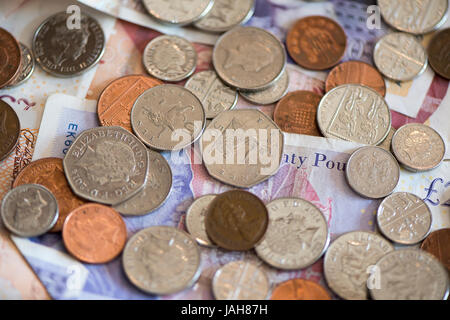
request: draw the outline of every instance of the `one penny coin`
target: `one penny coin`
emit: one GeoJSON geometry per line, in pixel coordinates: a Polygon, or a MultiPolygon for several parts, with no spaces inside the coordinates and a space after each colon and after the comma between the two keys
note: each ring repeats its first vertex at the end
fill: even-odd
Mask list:
{"type": "Polygon", "coordinates": [[[158,85],[163,84],[161,81],[151,77],[142,75],[129,75],[117,79],[110,83],[104,90],[100,96],[97,107],[97,112],[100,123],[104,126],[120,126],[132,132],[130,115],[134,103],[139,96],[146,90],[158,85]]]}
{"type": "Polygon", "coordinates": [[[109,262],[119,255],[125,246],[127,235],[126,225],[119,213],[112,208],[102,205],[93,203],[89,203],[82,206],[71,212],[64,223],[62,234],[64,244],[69,253],[79,260],[86,263],[99,264],[109,262]]]}
{"type": "Polygon", "coordinates": [[[255,245],[263,236],[268,226],[268,213],[265,205],[258,197],[246,191],[236,190],[232,190],[217,196],[209,206],[205,221],[207,235],[217,245],[225,249],[237,251],[244,251],[252,249],[255,245]]]}
{"type": "Polygon", "coordinates": [[[280,284],[274,289],[272,293],[271,300],[331,300],[331,298],[327,291],[320,285],[312,281],[301,279],[291,279],[280,284]]]}
{"type": "Polygon", "coordinates": [[[346,51],[347,38],[345,32],[339,24],[331,19],[321,16],[309,16],[298,20],[290,30],[287,36],[287,48],[290,55],[295,62],[302,67],[313,70],[323,70],[331,68],[341,61],[346,51]]]}
{"type": "Polygon", "coordinates": [[[441,31],[435,35],[430,44],[428,49],[429,59],[430,64],[434,71],[446,79],[450,79],[450,27],[441,31]]]}
{"type": "Polygon", "coordinates": [[[13,184],[13,188],[25,184],[38,184],[43,186],[50,190],[54,195],[57,201],[59,209],[59,217],[54,227],[49,231],[54,232],[61,231],[66,218],[71,211],[84,204],[85,202],[74,194],[68,184],[63,168],[62,160],[58,158],[44,158],[32,162],[25,167],[17,176],[13,184]]]}
{"type": "Polygon", "coordinates": [[[21,50],[18,42],[9,32],[4,29],[0,28],[0,88],[5,86],[15,79],[19,72],[21,64],[21,50]]]}
{"type": "Polygon", "coordinates": [[[317,125],[316,120],[317,109],[322,97],[314,92],[304,91],[294,91],[285,96],[282,100],[279,101],[274,111],[274,116],[273,116],[275,123],[279,126],[282,131],[286,132],[316,136],[322,136],[317,125]]]}
{"type": "Polygon", "coordinates": [[[0,161],[6,158],[13,151],[17,144],[19,139],[20,131],[20,122],[18,117],[15,111],[9,104],[5,102],[0,99],[0,161]]]}
{"type": "Polygon", "coordinates": [[[450,228],[443,229],[437,230],[429,234],[429,236],[422,242],[421,249],[426,251],[431,254],[435,256],[447,269],[450,273],[450,228]]]}
{"type": "Polygon", "coordinates": [[[361,61],[349,61],[340,64],[331,70],[326,80],[326,90],[327,92],[338,86],[346,84],[357,84],[364,85],[373,89],[379,93],[382,97],[386,95],[386,88],[383,76],[373,67],[361,61]]]}

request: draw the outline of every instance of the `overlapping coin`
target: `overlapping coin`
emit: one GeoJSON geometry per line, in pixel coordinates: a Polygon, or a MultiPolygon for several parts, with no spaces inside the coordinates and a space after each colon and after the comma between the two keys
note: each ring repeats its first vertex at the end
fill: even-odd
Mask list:
{"type": "Polygon", "coordinates": [[[434,71],[446,79],[450,79],[450,27],[437,33],[433,38],[429,45],[428,51],[429,59],[430,64],[434,71]]]}
{"type": "Polygon", "coordinates": [[[4,101],[0,99],[0,161],[6,158],[14,149],[19,141],[19,137],[21,128],[19,119],[15,111],[9,104],[4,101]]]}
{"type": "Polygon", "coordinates": [[[21,66],[19,71],[15,78],[5,87],[8,88],[15,87],[22,84],[30,78],[34,70],[35,66],[35,61],[33,55],[31,51],[28,47],[21,43],[19,43],[21,51],[21,66]]]}
{"type": "Polygon", "coordinates": [[[266,105],[275,103],[281,99],[285,96],[288,90],[289,86],[289,77],[287,69],[286,69],[281,76],[276,82],[266,89],[258,91],[250,92],[252,91],[241,91],[240,93],[242,97],[251,102],[255,104],[266,105]]]}
{"type": "Polygon", "coordinates": [[[315,282],[308,280],[296,278],[298,279],[294,279],[288,280],[276,286],[272,292],[271,300],[331,300],[329,293],[319,284],[315,282]]]}
{"type": "Polygon", "coordinates": [[[203,17],[211,11],[214,1],[215,0],[195,0],[191,1],[181,0],[167,0],[163,1],[159,0],[144,0],[143,3],[149,13],[154,18],[161,22],[178,25],[186,25],[194,22],[203,17]]]}
{"type": "Polygon", "coordinates": [[[426,239],[421,243],[421,249],[431,254],[437,258],[447,269],[450,273],[450,228],[445,228],[434,231],[428,235],[426,239]]]}
{"type": "Polygon", "coordinates": [[[21,49],[19,44],[15,38],[6,30],[0,27],[0,88],[10,84],[14,80],[18,74],[20,70],[21,66],[21,49]]]}
{"type": "Polygon", "coordinates": [[[195,201],[191,204],[186,213],[186,227],[191,236],[195,238],[197,242],[201,245],[211,247],[215,247],[212,241],[209,237],[206,231],[205,219],[208,212],[208,208],[211,203],[217,196],[213,194],[205,195],[194,200],[195,201]]]}

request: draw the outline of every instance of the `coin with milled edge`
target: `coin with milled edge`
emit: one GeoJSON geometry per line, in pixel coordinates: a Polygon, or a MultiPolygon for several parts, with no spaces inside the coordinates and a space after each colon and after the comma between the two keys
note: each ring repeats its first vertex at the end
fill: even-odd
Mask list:
{"type": "Polygon", "coordinates": [[[308,201],[296,198],[281,198],[273,201],[266,205],[269,215],[269,222],[267,230],[260,242],[255,247],[256,252],[260,258],[270,265],[276,268],[290,270],[306,268],[316,262],[322,255],[325,251],[329,243],[329,233],[326,219],[318,208],[308,201]]]}
{"type": "Polygon", "coordinates": [[[236,251],[246,251],[252,249],[261,239],[266,232],[269,219],[267,209],[263,202],[256,196],[250,192],[238,190],[231,190],[216,196],[208,207],[208,211],[205,220],[206,232],[210,239],[217,245],[224,249],[236,251]]]}
{"type": "Polygon", "coordinates": [[[12,82],[11,82],[5,87],[8,88],[18,86],[22,84],[30,78],[33,72],[35,67],[35,63],[33,55],[31,51],[28,47],[21,43],[19,43],[21,50],[21,66],[19,71],[17,75],[12,82]]]}
{"type": "Polygon", "coordinates": [[[185,87],[197,96],[202,103],[205,110],[206,116],[207,119],[211,119],[217,116],[220,112],[234,108],[238,99],[238,95],[237,91],[225,85],[217,76],[216,72],[211,70],[199,72],[194,75],[186,82],[185,87]]]}
{"type": "Polygon", "coordinates": [[[382,257],[386,254],[394,250],[394,248],[391,243],[375,233],[363,231],[356,231],[344,234],[332,242],[327,251],[324,258],[324,274],[329,287],[339,296],[344,299],[351,300],[363,300],[368,298],[367,283],[370,274],[367,272],[368,268],[373,265],[382,257]]]}
{"type": "Polygon", "coordinates": [[[203,162],[209,174],[216,179],[224,183],[241,188],[249,188],[269,178],[277,172],[282,158],[284,136],[276,124],[266,115],[258,110],[250,109],[241,109],[221,112],[210,124],[202,136],[201,142],[203,162]],[[268,154],[270,158],[266,163],[261,160],[260,154],[268,154]]]}
{"type": "Polygon", "coordinates": [[[197,242],[201,245],[211,247],[215,247],[215,246],[209,237],[206,232],[205,219],[210,204],[217,196],[213,194],[209,194],[211,195],[206,195],[199,198],[195,199],[188,209],[186,213],[186,227],[191,236],[195,238],[197,242]]]}
{"type": "Polygon", "coordinates": [[[19,140],[20,132],[21,128],[19,119],[16,113],[12,107],[7,103],[0,99],[0,161],[1,161],[10,155],[15,148],[19,140]]]}
{"type": "Polygon", "coordinates": [[[425,251],[414,249],[403,249],[394,251],[387,254],[379,259],[375,266],[379,275],[379,286],[374,288],[369,288],[371,297],[375,300],[443,300],[447,299],[449,292],[449,282],[447,270],[443,267],[435,257],[425,251]]]}
{"type": "Polygon", "coordinates": [[[255,5],[255,0],[215,0],[211,11],[205,16],[198,21],[194,23],[194,26],[205,31],[218,33],[227,31],[240,24],[244,24],[253,16],[255,5]]]}
{"type": "Polygon", "coordinates": [[[413,245],[419,243],[427,236],[431,229],[432,223],[432,215],[430,210],[425,201],[413,194],[405,192],[399,192],[390,195],[381,202],[377,212],[377,220],[378,230],[387,238],[394,242],[405,245],[413,245]]]}
{"type": "Polygon", "coordinates": [[[145,186],[149,164],[147,149],[140,140],[126,130],[120,127],[100,127],[83,131],[77,138],[69,149],[63,161],[64,170],[69,184],[76,195],[88,200],[105,204],[115,205],[128,199],[140,191],[145,186]]]}
{"type": "Polygon", "coordinates": [[[57,201],[53,194],[46,188],[40,185],[31,184],[22,185],[9,191],[4,197],[1,204],[1,208],[0,212],[4,226],[10,231],[16,235],[22,237],[34,237],[44,234],[53,228],[58,218],[58,206],[57,201]]]}
{"type": "Polygon", "coordinates": [[[105,44],[105,37],[102,29],[100,25],[96,20],[84,13],[81,13],[80,24],[80,28],[68,29],[67,22],[71,15],[65,12],[60,12],[50,17],[39,26],[34,36],[33,43],[33,50],[37,63],[46,71],[55,76],[64,77],[70,77],[79,75],[86,71],[99,62],[104,52],[105,44]]]}
{"type": "Polygon", "coordinates": [[[220,37],[214,48],[212,57],[214,68],[221,79],[227,84],[234,88],[251,91],[264,90],[280,78],[286,66],[286,54],[282,43],[272,34],[260,28],[252,27],[235,27],[220,37]]]}
{"type": "Polygon", "coordinates": [[[398,30],[418,35],[428,33],[440,27],[447,20],[448,0],[428,0],[422,1],[400,0],[395,1],[385,0],[378,0],[379,9],[383,18],[386,23],[398,30]]]}
{"type": "Polygon", "coordinates": [[[212,285],[214,295],[217,300],[262,300],[266,299],[269,293],[270,283],[267,276],[264,271],[254,264],[250,262],[242,261],[234,261],[225,265],[218,270],[216,272],[213,278],[212,285]]]}
{"type": "Polygon", "coordinates": [[[450,27],[439,32],[435,35],[430,43],[428,50],[429,60],[431,66],[435,72],[446,79],[450,80],[450,27]]]}
{"type": "Polygon", "coordinates": [[[20,70],[21,66],[21,49],[19,44],[15,38],[6,30],[0,27],[0,88],[10,84],[14,80],[18,74],[20,70]]]}
{"type": "Polygon", "coordinates": [[[332,138],[338,138],[349,141],[370,145],[377,145],[383,142],[387,136],[391,128],[391,115],[389,107],[383,97],[378,94],[375,90],[364,86],[352,84],[346,84],[338,87],[328,92],[322,99],[319,105],[317,113],[317,121],[320,130],[325,137],[332,138]]]}
{"type": "Polygon", "coordinates": [[[283,98],[286,94],[288,90],[289,84],[289,77],[287,69],[283,73],[281,77],[276,82],[266,89],[260,91],[250,92],[240,91],[240,94],[247,100],[255,104],[259,104],[264,105],[272,104],[278,101],[283,98]]]}
{"type": "Polygon", "coordinates": [[[403,165],[407,169],[414,172],[429,171],[439,166],[442,162],[445,156],[446,150],[445,142],[438,132],[426,125],[420,124],[407,124],[398,129],[394,135],[392,141],[392,150],[399,163],[403,165]]]}
{"type": "Polygon", "coordinates": [[[155,38],[149,42],[144,50],[143,57],[143,63],[148,73],[153,76],[161,80],[172,82],[180,81],[187,78],[195,71],[197,64],[197,54],[192,44],[185,39],[177,36],[169,35],[162,35],[155,38]]]}
{"type": "Polygon", "coordinates": [[[420,75],[426,70],[428,63],[428,59],[426,51],[422,44],[412,35],[404,33],[390,33],[379,40],[376,45],[374,51],[374,62],[380,72],[389,79],[396,81],[409,81],[420,75]]]}
{"type": "Polygon", "coordinates": [[[185,148],[195,142],[200,136],[204,129],[206,120],[203,106],[200,100],[190,91],[180,86],[165,84],[146,90],[135,102],[131,114],[131,122],[134,133],[148,146],[153,149],[160,150],[177,150],[185,148]]]}
{"type": "Polygon", "coordinates": [[[290,279],[276,286],[273,291],[271,296],[271,300],[331,300],[329,293],[319,284],[315,282],[303,279],[290,279]]]}
{"type": "Polygon", "coordinates": [[[122,256],[123,267],[126,275],[132,284],[142,290],[151,294],[166,295],[174,293],[185,289],[193,285],[197,280],[200,275],[200,251],[198,246],[195,241],[186,233],[173,227],[163,226],[154,226],[140,231],[133,236],[127,243],[122,256]]]}
{"type": "Polygon", "coordinates": [[[447,269],[450,273],[450,228],[443,229],[437,230],[429,234],[427,238],[423,241],[421,245],[421,249],[431,254],[437,258],[447,269]]]}
{"type": "Polygon", "coordinates": [[[169,164],[163,156],[157,152],[150,150],[148,150],[149,165],[146,182],[142,190],[124,202],[123,202],[113,207],[123,215],[138,216],[145,215],[152,212],[161,206],[169,196],[172,185],[172,172],[169,164]]]}
{"type": "Polygon", "coordinates": [[[150,15],[161,22],[166,23],[180,25],[186,25],[194,22],[208,14],[213,6],[214,0],[143,0],[143,3],[150,15]]]}
{"type": "Polygon", "coordinates": [[[391,194],[397,186],[400,175],[400,168],[394,156],[383,148],[370,146],[361,148],[355,151],[348,160],[347,167],[345,171],[347,180],[350,187],[357,193],[366,198],[377,199],[383,198],[391,194]]]}

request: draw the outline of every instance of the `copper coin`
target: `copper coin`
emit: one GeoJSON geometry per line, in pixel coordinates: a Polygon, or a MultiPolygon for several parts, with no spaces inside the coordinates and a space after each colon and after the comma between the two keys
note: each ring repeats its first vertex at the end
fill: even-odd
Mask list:
{"type": "Polygon", "coordinates": [[[63,168],[62,160],[58,158],[43,158],[28,164],[17,176],[13,184],[13,188],[25,184],[38,184],[43,186],[50,190],[54,195],[58,203],[59,211],[59,217],[54,227],[49,231],[54,232],[61,231],[66,218],[71,211],[84,204],[86,202],[75,195],[69,186],[63,168]]]}
{"type": "Polygon", "coordinates": [[[307,69],[318,70],[323,70],[328,69],[336,65],[344,56],[346,49],[347,38],[345,33],[341,26],[333,20],[322,16],[309,16],[298,20],[290,30],[287,36],[287,48],[290,55],[297,64],[307,69]]]}
{"type": "Polygon", "coordinates": [[[256,196],[246,191],[236,190],[232,190],[217,196],[210,204],[205,219],[206,232],[210,239],[219,246],[225,249],[239,251],[244,251],[252,249],[265,233],[268,223],[268,212],[263,202],[256,196]]]}
{"type": "Polygon", "coordinates": [[[16,113],[12,107],[7,103],[0,99],[0,161],[6,158],[13,151],[17,144],[19,139],[20,131],[20,124],[19,119],[16,113]]]}
{"type": "Polygon", "coordinates": [[[291,279],[280,284],[274,289],[272,293],[271,300],[331,300],[331,298],[327,291],[320,285],[312,281],[301,279],[291,279]]]}
{"type": "Polygon", "coordinates": [[[279,101],[275,108],[273,117],[275,122],[280,128],[282,131],[286,132],[316,136],[322,136],[317,125],[316,117],[318,106],[321,100],[321,96],[313,92],[307,91],[294,91],[285,96],[282,100],[279,101]]]}
{"type": "Polygon", "coordinates": [[[72,211],[66,219],[63,228],[62,235],[64,244],[69,253],[82,262],[97,264],[109,262],[119,255],[123,249],[125,245],[127,237],[127,232],[125,222],[117,211],[107,206],[93,203],[88,203],[72,211]]]}
{"type": "Polygon", "coordinates": [[[430,44],[428,49],[429,59],[430,64],[434,71],[446,79],[450,79],[450,28],[441,31],[436,34],[432,40],[430,44]]]}
{"type": "Polygon", "coordinates": [[[426,251],[431,254],[435,256],[447,269],[450,273],[450,227],[445,229],[441,229],[433,232],[422,242],[421,249],[426,251]]]}
{"type": "Polygon", "coordinates": [[[15,38],[7,31],[1,28],[0,29],[0,88],[5,86],[15,79],[19,72],[21,64],[21,52],[19,44],[15,38]]]}
{"type": "Polygon", "coordinates": [[[370,65],[360,61],[349,61],[340,64],[331,70],[326,80],[326,90],[327,92],[338,86],[346,84],[357,84],[364,85],[373,89],[379,93],[382,97],[386,95],[386,88],[383,76],[375,68],[370,65]]]}
{"type": "Polygon", "coordinates": [[[99,98],[97,108],[98,117],[102,126],[120,126],[132,132],[130,114],[135,101],[146,90],[158,85],[163,84],[164,83],[152,77],[141,75],[129,75],[116,79],[105,88],[99,98]]]}

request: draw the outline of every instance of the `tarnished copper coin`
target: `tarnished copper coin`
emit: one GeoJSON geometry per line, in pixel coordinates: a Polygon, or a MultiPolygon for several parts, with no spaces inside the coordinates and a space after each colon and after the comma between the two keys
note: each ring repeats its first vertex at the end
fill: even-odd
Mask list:
{"type": "Polygon", "coordinates": [[[219,246],[225,249],[237,251],[244,251],[252,249],[255,245],[263,236],[268,226],[268,213],[265,205],[258,197],[246,191],[236,190],[232,190],[217,196],[209,206],[205,221],[206,230],[207,234],[212,241],[219,246]]]}
{"type": "Polygon", "coordinates": [[[328,69],[336,65],[343,57],[346,50],[347,38],[343,29],[338,23],[333,20],[323,16],[309,16],[298,20],[290,30],[287,36],[287,48],[290,55],[297,64],[307,69],[318,70],[323,70],[328,69]]]}
{"type": "Polygon", "coordinates": [[[0,88],[1,88],[7,85],[12,81],[13,81],[19,72],[21,64],[21,52],[19,44],[17,41],[9,32],[2,28],[0,28],[0,88]]]}
{"type": "Polygon", "coordinates": [[[429,61],[431,66],[435,72],[446,79],[450,79],[450,27],[437,33],[432,40],[430,44],[428,49],[429,61]]]}
{"type": "Polygon", "coordinates": [[[271,300],[331,300],[331,298],[327,291],[320,285],[312,281],[301,279],[291,279],[280,284],[274,289],[272,293],[271,300]]]}
{"type": "Polygon", "coordinates": [[[447,269],[450,273],[450,227],[449,228],[437,230],[428,235],[428,237],[422,242],[421,249],[435,256],[447,269]]]}
{"type": "Polygon", "coordinates": [[[129,75],[117,79],[110,83],[103,91],[98,101],[97,112],[100,123],[104,126],[120,126],[132,132],[130,114],[135,101],[146,90],[164,83],[152,77],[141,75],[129,75]]]}
{"type": "Polygon", "coordinates": [[[275,122],[280,128],[282,131],[286,132],[316,136],[322,136],[317,125],[316,119],[317,109],[322,97],[314,92],[306,91],[294,91],[285,96],[282,100],[279,101],[275,108],[273,117],[275,122]]]}
{"type": "Polygon", "coordinates": [[[12,107],[7,103],[0,99],[0,161],[6,158],[14,149],[18,142],[20,133],[20,124],[19,119],[16,113],[12,107]]]}
{"type": "Polygon", "coordinates": [[[127,232],[125,222],[117,211],[107,206],[93,203],[88,203],[78,208],[71,212],[64,223],[62,234],[64,244],[69,253],[79,260],[86,263],[99,264],[109,262],[119,255],[123,249],[125,245],[127,237],[127,232]]]}
{"type": "Polygon", "coordinates": [[[69,186],[63,170],[62,160],[58,158],[44,158],[32,162],[25,167],[17,176],[13,184],[13,188],[25,184],[38,184],[43,186],[50,190],[54,195],[57,201],[59,209],[59,217],[54,227],[49,232],[56,232],[61,231],[66,218],[71,211],[84,204],[86,202],[75,195],[69,186]]]}
{"type": "Polygon", "coordinates": [[[382,97],[386,95],[386,85],[383,76],[373,67],[366,63],[359,61],[349,61],[340,64],[331,70],[325,82],[327,92],[338,86],[346,84],[357,84],[364,85],[373,89],[379,93],[382,97]]]}

